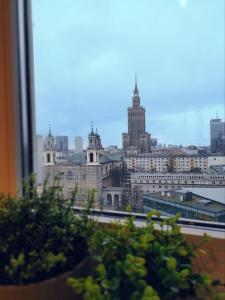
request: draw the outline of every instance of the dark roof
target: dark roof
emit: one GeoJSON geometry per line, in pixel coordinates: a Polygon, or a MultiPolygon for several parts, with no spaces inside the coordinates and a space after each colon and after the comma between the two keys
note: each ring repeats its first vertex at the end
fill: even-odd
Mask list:
{"type": "Polygon", "coordinates": [[[217,201],[200,196],[191,192],[184,193],[182,192],[174,191],[171,191],[167,192],[159,192],[147,194],[144,195],[144,198],[148,199],[148,197],[157,199],[161,200],[165,200],[167,204],[171,204],[172,205],[176,203],[178,204],[184,205],[187,207],[193,208],[200,209],[204,211],[216,213],[225,212],[225,204],[217,202],[217,201]],[[187,194],[187,193],[191,194],[191,198],[190,200],[186,199],[185,198],[181,200],[180,196],[187,194]]]}
{"type": "Polygon", "coordinates": [[[208,169],[210,169],[216,174],[223,174],[224,176],[225,172],[225,165],[213,165],[215,166],[210,166],[210,168],[208,169]]]}

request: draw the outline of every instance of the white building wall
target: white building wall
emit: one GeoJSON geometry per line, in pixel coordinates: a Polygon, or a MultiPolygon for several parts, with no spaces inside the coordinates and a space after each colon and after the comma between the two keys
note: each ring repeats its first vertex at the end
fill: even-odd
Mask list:
{"type": "Polygon", "coordinates": [[[164,173],[168,171],[168,167],[171,159],[173,162],[173,167],[175,172],[189,172],[195,168],[199,168],[204,173],[208,172],[208,158],[203,156],[178,156],[174,157],[164,156],[142,155],[137,156],[128,156],[124,158],[124,160],[128,170],[132,170],[136,172],[162,172],[164,173]]]}
{"type": "Polygon", "coordinates": [[[210,166],[221,165],[225,165],[225,156],[209,156],[208,159],[208,164],[209,168],[210,166]]]}
{"type": "Polygon", "coordinates": [[[225,187],[225,175],[218,175],[198,174],[194,173],[184,174],[179,173],[175,174],[167,173],[164,174],[160,173],[148,174],[150,173],[132,173],[130,181],[131,181],[131,188],[134,186],[138,186],[143,192],[147,193],[151,192],[166,191],[175,190],[179,188],[186,187],[225,187]]]}

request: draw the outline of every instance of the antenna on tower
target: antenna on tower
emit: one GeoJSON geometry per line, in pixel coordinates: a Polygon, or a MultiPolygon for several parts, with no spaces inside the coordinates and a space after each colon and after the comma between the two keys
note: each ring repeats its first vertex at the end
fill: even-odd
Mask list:
{"type": "Polygon", "coordinates": [[[216,114],[216,118],[218,119],[218,111],[216,114]]]}
{"type": "Polygon", "coordinates": [[[49,122],[49,136],[53,135],[51,133],[51,124],[49,122]]]}
{"type": "Polygon", "coordinates": [[[135,71],[135,88],[137,91],[137,73],[135,71]]]}
{"type": "Polygon", "coordinates": [[[91,121],[91,133],[93,133],[93,121],[91,121]]]}
{"type": "Polygon", "coordinates": [[[134,94],[138,96],[139,93],[137,85],[137,74],[135,71],[135,85],[134,94]]]}

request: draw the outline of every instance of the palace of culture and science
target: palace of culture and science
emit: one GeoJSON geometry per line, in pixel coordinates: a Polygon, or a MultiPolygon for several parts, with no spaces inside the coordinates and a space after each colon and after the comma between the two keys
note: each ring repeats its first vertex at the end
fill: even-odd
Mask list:
{"type": "Polygon", "coordinates": [[[137,87],[137,81],[135,77],[135,87],[134,91],[132,107],[128,107],[128,133],[124,133],[122,134],[122,138],[123,150],[130,150],[128,149],[136,150],[141,153],[150,153],[151,137],[149,133],[145,131],[145,110],[140,104],[140,100],[139,91],[137,87]]]}

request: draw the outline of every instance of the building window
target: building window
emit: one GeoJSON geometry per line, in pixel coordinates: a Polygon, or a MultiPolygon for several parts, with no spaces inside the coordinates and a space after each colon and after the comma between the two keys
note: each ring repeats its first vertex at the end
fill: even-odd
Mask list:
{"type": "Polygon", "coordinates": [[[51,161],[51,157],[50,153],[47,153],[47,163],[50,163],[51,161]]]}
{"type": "Polygon", "coordinates": [[[91,163],[94,162],[94,155],[91,151],[90,156],[90,161],[91,163]]]}

